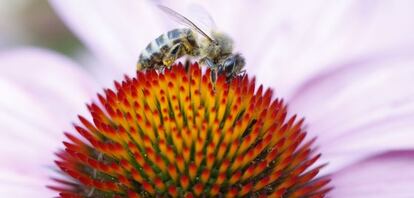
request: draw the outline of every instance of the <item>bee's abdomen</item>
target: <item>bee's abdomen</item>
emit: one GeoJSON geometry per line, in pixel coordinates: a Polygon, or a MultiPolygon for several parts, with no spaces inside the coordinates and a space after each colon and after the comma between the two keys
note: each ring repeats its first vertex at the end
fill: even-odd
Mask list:
{"type": "Polygon", "coordinates": [[[172,48],[174,46],[179,43],[182,44],[184,49],[180,53],[182,54],[177,54],[178,57],[182,56],[186,54],[195,56],[198,52],[198,46],[195,39],[194,33],[189,29],[174,29],[170,31],[161,35],[151,42],[147,46],[144,50],[139,57],[138,64],[137,63],[138,70],[153,68],[157,69],[166,66],[171,66],[169,65],[164,65],[163,61],[166,57],[170,55],[169,52],[172,48]]]}

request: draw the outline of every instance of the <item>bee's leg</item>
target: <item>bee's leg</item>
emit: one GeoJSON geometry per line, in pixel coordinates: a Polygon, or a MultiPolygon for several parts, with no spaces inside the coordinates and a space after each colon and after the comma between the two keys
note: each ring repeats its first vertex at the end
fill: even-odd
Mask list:
{"type": "Polygon", "coordinates": [[[165,68],[167,67],[159,67],[159,69],[157,70],[159,74],[164,74],[165,72],[165,68]]]}
{"type": "Polygon", "coordinates": [[[209,58],[206,57],[202,59],[202,63],[203,61],[209,68],[214,69],[216,68],[216,66],[213,61],[209,58]]]}
{"type": "Polygon", "coordinates": [[[248,70],[244,69],[240,71],[239,74],[239,75],[244,76],[246,75],[247,71],[248,70]]]}
{"type": "Polygon", "coordinates": [[[209,58],[205,57],[204,59],[203,57],[203,62],[205,62],[205,63],[211,70],[211,78],[213,82],[216,82],[218,74],[218,65],[214,64],[214,62],[209,58]]]}
{"type": "Polygon", "coordinates": [[[190,64],[191,66],[190,60],[187,58],[186,58],[184,66],[185,68],[185,70],[188,74],[188,72],[190,68],[190,64]]]}

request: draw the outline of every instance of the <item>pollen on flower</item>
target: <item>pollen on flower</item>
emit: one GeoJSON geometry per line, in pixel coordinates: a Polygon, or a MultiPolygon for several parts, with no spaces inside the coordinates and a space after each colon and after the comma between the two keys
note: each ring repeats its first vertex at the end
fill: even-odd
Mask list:
{"type": "Polygon", "coordinates": [[[180,63],[161,75],[151,70],[140,72],[133,78],[126,77],[122,83],[115,82],[115,90],[106,89],[103,95],[98,94],[99,102],[88,105],[93,119],[89,120],[79,115],[80,124],[73,127],[80,135],[65,133],[67,140],[63,142],[65,149],[57,153],[58,158],[55,162],[66,179],[54,178],[54,184],[50,188],[57,191],[61,197],[216,197],[324,197],[329,190],[329,178],[316,176],[322,166],[314,165],[320,156],[313,148],[314,139],[305,142],[306,132],[303,131],[303,120],[294,116],[288,119],[286,106],[282,100],[273,98],[271,89],[264,90],[263,86],[256,87],[254,79],[250,79],[247,75],[236,77],[230,83],[221,75],[216,82],[212,83],[209,70],[203,73],[197,64],[193,64],[186,69],[180,63]]]}

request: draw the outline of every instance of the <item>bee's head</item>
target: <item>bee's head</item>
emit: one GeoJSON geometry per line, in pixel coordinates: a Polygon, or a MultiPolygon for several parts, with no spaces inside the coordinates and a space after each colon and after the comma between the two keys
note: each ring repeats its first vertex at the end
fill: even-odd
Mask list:
{"type": "Polygon", "coordinates": [[[201,49],[205,51],[202,53],[214,60],[216,60],[220,58],[221,57],[226,56],[232,53],[233,49],[233,40],[227,35],[223,33],[217,32],[212,32],[211,35],[211,39],[212,37],[213,41],[208,41],[204,42],[205,46],[201,49]]]}
{"type": "Polygon", "coordinates": [[[232,54],[225,59],[224,59],[222,63],[219,64],[218,71],[219,74],[225,73],[227,79],[229,79],[241,73],[242,70],[245,64],[245,61],[243,56],[240,56],[242,55],[238,53],[236,54],[232,54]]]}

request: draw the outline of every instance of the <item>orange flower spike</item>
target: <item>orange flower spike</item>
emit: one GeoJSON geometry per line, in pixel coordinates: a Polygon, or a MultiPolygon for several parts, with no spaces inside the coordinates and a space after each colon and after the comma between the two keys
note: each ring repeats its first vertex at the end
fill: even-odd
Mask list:
{"type": "Polygon", "coordinates": [[[198,197],[203,193],[204,187],[201,183],[197,183],[193,188],[194,194],[198,197]]]}
{"type": "Polygon", "coordinates": [[[238,189],[234,187],[232,187],[225,196],[227,198],[232,198],[236,197],[238,193],[238,189]]]}
{"type": "Polygon", "coordinates": [[[153,186],[151,186],[153,185],[147,182],[143,182],[142,184],[142,188],[146,191],[152,194],[156,193],[155,192],[155,190],[153,186]]]}
{"type": "Polygon", "coordinates": [[[220,168],[219,169],[219,173],[222,174],[226,172],[231,163],[228,159],[224,159],[221,164],[220,168]]]}
{"type": "MultiPolygon", "coordinates": [[[[176,114],[176,118],[175,119],[177,128],[180,130],[182,130],[184,123],[184,117],[182,116],[186,116],[181,113],[177,113],[179,114],[176,114]]],[[[173,108],[177,111],[180,111],[180,109],[178,106],[176,107],[173,108]]]]}
{"type": "Polygon", "coordinates": [[[143,183],[144,181],[144,179],[142,175],[136,170],[132,170],[131,172],[132,180],[133,178],[136,182],[143,183]]]}
{"type": "Polygon", "coordinates": [[[183,138],[180,133],[177,129],[178,128],[174,128],[171,133],[172,133],[172,138],[174,145],[174,146],[177,151],[177,152],[181,153],[183,149],[183,138]]]}
{"type": "Polygon", "coordinates": [[[177,180],[179,179],[178,176],[177,170],[175,166],[173,164],[169,164],[171,165],[168,165],[168,173],[173,180],[177,180]]]}
{"type": "Polygon", "coordinates": [[[161,120],[160,113],[158,110],[153,110],[155,111],[151,112],[152,116],[151,117],[152,119],[150,120],[153,126],[156,127],[160,125],[161,124],[161,120]]]}
{"type": "MultiPolygon", "coordinates": [[[[200,87],[202,74],[201,68],[199,67],[197,63],[192,63],[194,64],[191,64],[189,73],[191,81],[191,86],[194,87],[200,87]]],[[[209,78],[209,76],[205,76],[207,77],[209,78]]],[[[207,71],[206,73],[208,73],[207,71]]],[[[211,79],[207,79],[209,80],[211,79]]]]}
{"type": "MultiPolygon", "coordinates": [[[[195,119],[193,127],[196,126],[201,126],[201,125],[205,120],[204,121],[205,115],[205,109],[201,107],[197,107],[196,109],[195,107],[195,114],[194,112],[195,119]]],[[[192,128],[192,126],[189,126],[189,128],[192,128]]]]}
{"type": "Polygon", "coordinates": [[[231,170],[234,171],[240,169],[242,166],[244,156],[242,155],[237,155],[234,160],[230,167],[231,170]]]}
{"type": "Polygon", "coordinates": [[[156,176],[156,174],[152,168],[148,163],[145,163],[143,167],[142,166],[143,171],[148,178],[148,179],[153,180],[156,176]]]}
{"type": "Polygon", "coordinates": [[[177,187],[176,187],[172,185],[170,186],[169,186],[168,190],[168,194],[174,197],[177,197],[178,195],[177,187]]]}
{"type": "Polygon", "coordinates": [[[222,120],[225,119],[225,113],[227,108],[227,104],[225,99],[224,98],[218,101],[217,117],[218,120],[222,120]]]}
{"type": "Polygon", "coordinates": [[[234,116],[230,114],[230,115],[227,116],[226,121],[224,124],[223,128],[222,126],[222,131],[226,131],[230,130],[233,126],[233,121],[231,120],[234,120],[234,116]]]}
{"type": "Polygon", "coordinates": [[[127,177],[123,175],[119,175],[118,178],[118,180],[120,183],[128,188],[132,188],[131,182],[129,181],[127,177]]]}
{"type": "Polygon", "coordinates": [[[241,187],[241,189],[238,193],[238,196],[244,196],[248,193],[251,192],[252,188],[253,190],[253,184],[254,183],[250,182],[249,183],[241,187]]]}
{"type": "Polygon", "coordinates": [[[282,188],[278,189],[280,190],[275,191],[268,196],[268,197],[273,198],[279,198],[283,196],[286,191],[286,189],[282,188]]]}
{"type": "Polygon", "coordinates": [[[194,183],[196,181],[197,171],[198,168],[197,167],[194,163],[190,163],[188,167],[189,177],[190,175],[190,181],[191,179],[194,183]]]}
{"type": "Polygon", "coordinates": [[[206,164],[209,169],[212,169],[213,166],[215,161],[215,156],[212,154],[211,154],[207,156],[206,161],[207,161],[206,164]]]}
{"type": "MultiPolygon", "coordinates": [[[[66,137],[72,144],[68,143],[66,143],[72,145],[77,148],[73,150],[78,150],[78,151],[83,153],[87,152],[88,148],[88,146],[86,146],[83,142],[83,141],[71,134],[67,132],[64,132],[64,134],[66,137]]],[[[65,145],[65,142],[64,143],[65,145]]]]}
{"type": "Polygon", "coordinates": [[[231,143],[230,142],[230,146],[227,157],[232,158],[236,156],[237,156],[237,150],[240,144],[238,140],[235,141],[231,143]]]}
{"type": "Polygon", "coordinates": [[[214,152],[216,148],[216,144],[215,144],[212,142],[211,142],[205,147],[207,147],[207,151],[206,152],[207,156],[212,155],[214,155],[214,152]]]}
{"type": "Polygon", "coordinates": [[[145,99],[146,97],[145,104],[148,105],[149,109],[150,112],[155,110],[157,109],[156,104],[155,97],[152,92],[153,91],[148,91],[151,89],[151,85],[150,87],[147,87],[143,89],[143,95],[145,99]]]}
{"type": "Polygon", "coordinates": [[[167,97],[164,90],[160,90],[159,95],[159,101],[160,109],[164,110],[163,111],[163,116],[167,116],[168,114],[168,102],[167,97]],[[165,109],[165,113],[164,111],[165,109]]]}
{"type": "Polygon", "coordinates": [[[154,179],[154,185],[158,191],[165,191],[167,187],[166,186],[166,185],[162,180],[161,178],[157,177],[154,179]]]}
{"type": "Polygon", "coordinates": [[[241,176],[241,180],[243,180],[243,181],[251,177],[252,175],[253,177],[254,171],[256,166],[254,165],[250,165],[243,173],[242,178],[241,176]]]}
{"type": "MultiPolygon", "coordinates": [[[[200,100],[204,103],[204,107],[207,109],[210,109],[212,105],[214,100],[215,99],[210,96],[214,96],[215,95],[210,95],[210,91],[209,87],[212,87],[211,81],[209,79],[206,75],[204,75],[201,77],[200,90],[200,100]],[[212,99],[213,101],[211,101],[212,99]]],[[[210,72],[205,72],[208,73],[210,72]]]]}
{"type": "MultiPolygon", "coordinates": [[[[199,89],[197,88],[192,88],[192,101],[191,101],[194,107],[194,109],[198,109],[202,107],[201,104],[201,94],[199,89]]],[[[193,86],[196,87],[197,87],[197,85],[193,86]]]]}
{"type": "Polygon", "coordinates": [[[246,129],[246,128],[243,127],[242,122],[237,122],[235,126],[234,127],[233,133],[231,135],[230,141],[232,141],[232,142],[236,140],[240,139],[240,138],[243,134],[246,129]]]}
{"type": "Polygon", "coordinates": [[[204,169],[201,174],[201,180],[203,183],[207,183],[210,176],[210,171],[208,169],[204,169]]]}
{"type": "Polygon", "coordinates": [[[214,130],[216,131],[211,131],[212,137],[211,137],[212,139],[211,140],[214,145],[216,145],[216,147],[219,147],[220,146],[219,141],[220,141],[222,136],[221,133],[223,133],[219,130],[214,130]]]}
{"type": "Polygon", "coordinates": [[[176,156],[176,164],[178,169],[181,174],[183,174],[185,171],[185,163],[184,158],[180,155],[181,156],[176,156]]]}
{"type": "Polygon", "coordinates": [[[133,160],[141,167],[143,167],[145,163],[145,159],[143,155],[138,151],[139,152],[134,152],[133,156],[133,160]]]}
{"type": "MultiPolygon", "coordinates": [[[[198,137],[198,132],[199,134],[198,128],[194,125],[192,126],[190,127],[192,128],[188,128],[188,129],[190,133],[190,135],[185,137],[187,137],[187,138],[191,140],[191,143],[193,143],[197,141],[198,137]]],[[[196,145],[195,145],[196,147],[198,146],[196,145]]]]}
{"type": "Polygon", "coordinates": [[[194,145],[195,147],[195,153],[202,153],[203,151],[205,142],[204,141],[201,137],[198,137],[194,145]]]}
{"type": "Polygon", "coordinates": [[[201,126],[201,130],[199,132],[199,136],[204,142],[208,142],[209,138],[209,132],[210,134],[209,129],[210,131],[214,130],[218,130],[217,129],[213,127],[211,128],[209,128],[206,122],[203,122],[201,126]]]}
{"type": "Polygon", "coordinates": [[[194,142],[194,138],[193,140],[191,132],[188,128],[184,128],[181,132],[182,136],[186,138],[183,138],[185,146],[189,147],[189,148],[191,147],[193,142],[194,142]]]}
{"type": "Polygon", "coordinates": [[[204,158],[204,154],[200,151],[201,152],[196,152],[195,155],[195,164],[198,166],[200,166],[202,161],[204,158]]]}
{"type": "Polygon", "coordinates": [[[178,91],[179,89],[178,94],[178,101],[181,106],[186,106],[186,105],[189,101],[185,99],[188,97],[189,90],[188,86],[188,82],[187,82],[187,86],[186,86],[182,84],[180,86],[179,84],[178,91]]]}
{"type": "Polygon", "coordinates": [[[150,138],[146,133],[145,135],[143,135],[142,139],[142,143],[140,145],[142,149],[147,148],[153,147],[152,146],[153,144],[150,138]]]}
{"type": "Polygon", "coordinates": [[[140,198],[141,196],[137,193],[133,191],[128,191],[128,196],[126,197],[131,198],[140,198]]]}
{"type": "Polygon", "coordinates": [[[156,154],[153,148],[151,147],[145,147],[145,151],[146,157],[150,162],[154,163],[156,160],[156,154]]]}
{"type": "Polygon", "coordinates": [[[190,182],[188,176],[184,175],[180,178],[180,183],[183,189],[186,190],[189,186],[190,182]]]}
{"type": "Polygon", "coordinates": [[[210,195],[213,196],[217,196],[220,190],[220,186],[216,184],[214,184],[211,189],[210,191],[210,195]]]}
{"type": "Polygon", "coordinates": [[[166,158],[167,158],[170,163],[176,162],[175,161],[175,154],[173,149],[172,146],[168,145],[166,148],[166,152],[164,153],[163,153],[166,158]]]}
{"type": "Polygon", "coordinates": [[[185,146],[182,152],[183,152],[184,159],[187,164],[190,162],[191,152],[190,148],[189,148],[185,146]]]}
{"type": "Polygon", "coordinates": [[[193,108],[190,102],[190,97],[188,96],[187,95],[185,101],[185,106],[183,108],[184,118],[186,127],[191,128],[193,121],[194,123],[195,115],[195,111],[194,113],[193,108]]]}

